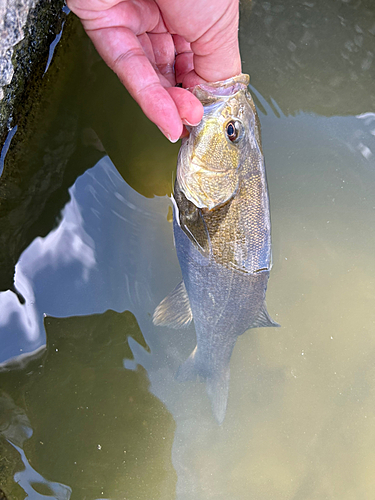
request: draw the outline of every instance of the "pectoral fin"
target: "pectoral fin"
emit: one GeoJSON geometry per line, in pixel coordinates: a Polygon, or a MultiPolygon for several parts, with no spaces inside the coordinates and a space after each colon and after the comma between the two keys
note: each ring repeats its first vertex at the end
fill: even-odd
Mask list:
{"type": "Polygon", "coordinates": [[[174,196],[172,199],[178,224],[199,252],[205,257],[209,257],[211,250],[211,243],[207,227],[203,217],[201,209],[197,208],[193,203],[189,201],[179,187],[177,179],[175,183],[174,196]]]}
{"type": "Polygon", "coordinates": [[[153,324],[160,326],[167,326],[171,328],[180,328],[189,324],[193,317],[187,292],[183,281],[181,281],[169,295],[164,299],[161,302],[157,307],[153,315],[153,324]]]}
{"type": "Polygon", "coordinates": [[[251,324],[250,323],[249,328],[271,327],[280,327],[281,325],[271,319],[267,310],[266,305],[264,302],[263,305],[258,314],[251,324]]]}
{"type": "Polygon", "coordinates": [[[206,225],[199,210],[196,220],[192,221],[185,218],[181,218],[181,228],[189,238],[194,245],[197,249],[203,256],[208,258],[210,254],[210,240],[206,225]]]}

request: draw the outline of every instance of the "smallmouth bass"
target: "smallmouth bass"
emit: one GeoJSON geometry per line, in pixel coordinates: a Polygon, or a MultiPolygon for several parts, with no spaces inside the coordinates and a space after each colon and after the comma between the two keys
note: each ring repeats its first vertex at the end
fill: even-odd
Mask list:
{"type": "Polygon", "coordinates": [[[198,127],[189,127],[189,136],[183,139],[178,158],[176,179],[173,198],[173,227],[175,244],[183,280],[156,308],[153,318],[155,324],[178,328],[194,320],[197,339],[197,346],[185,363],[181,365],[176,376],[179,381],[191,380],[199,376],[205,380],[214,415],[220,424],[224,419],[227,405],[229,382],[229,362],[237,337],[250,328],[280,326],[270,318],[266,308],[265,297],[271,265],[271,229],[268,192],[258,116],[248,88],[249,76],[242,74],[225,81],[198,85],[191,90],[204,105],[204,115],[198,127]]]}

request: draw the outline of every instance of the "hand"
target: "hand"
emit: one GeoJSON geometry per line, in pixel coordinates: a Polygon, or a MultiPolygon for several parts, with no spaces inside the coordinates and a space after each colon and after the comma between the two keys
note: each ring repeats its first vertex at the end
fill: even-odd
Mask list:
{"type": "Polygon", "coordinates": [[[223,80],[241,72],[241,63],[238,45],[238,0],[67,0],[68,6],[81,20],[85,29],[102,58],[115,72],[145,113],[172,142],[176,142],[183,133],[183,124],[197,125],[203,116],[203,107],[197,98],[185,89],[202,82],[223,80]],[[176,83],[181,83],[184,88],[175,87],[176,83]]]}

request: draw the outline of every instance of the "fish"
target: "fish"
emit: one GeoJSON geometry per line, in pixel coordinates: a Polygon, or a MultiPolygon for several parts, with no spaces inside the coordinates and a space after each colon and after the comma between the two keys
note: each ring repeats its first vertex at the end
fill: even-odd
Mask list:
{"type": "Polygon", "coordinates": [[[178,329],[194,321],[197,343],[191,355],[179,368],[175,378],[180,381],[194,380],[198,377],[204,380],[215,418],[220,425],[225,417],[229,390],[230,360],[237,338],[250,328],[281,326],[268,315],[265,298],[269,276],[272,265],[270,207],[258,115],[248,87],[249,75],[241,74],[224,81],[197,85],[190,90],[203,103],[204,115],[198,126],[188,128],[189,136],[183,139],[177,160],[177,172],[172,199],[174,242],[183,279],[157,307],[153,315],[154,324],[178,329]]]}

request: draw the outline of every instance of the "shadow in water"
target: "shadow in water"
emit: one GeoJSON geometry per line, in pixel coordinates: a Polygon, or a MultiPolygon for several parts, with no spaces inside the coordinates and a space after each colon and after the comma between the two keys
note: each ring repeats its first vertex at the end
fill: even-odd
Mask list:
{"type": "MultiPolygon", "coordinates": [[[[0,374],[0,385],[6,391],[0,399],[0,444],[11,444],[18,453],[18,471],[14,475],[15,482],[33,499],[49,497],[57,500],[90,498],[133,499],[174,499],[176,475],[171,462],[171,451],[175,425],[171,415],[160,401],[150,393],[148,376],[145,370],[131,362],[132,353],[128,343],[129,338],[147,348],[135,317],[128,311],[121,313],[108,311],[99,315],[65,318],[45,317],[45,325],[48,337],[48,347],[42,362],[33,362],[25,371],[0,374]],[[59,484],[42,478],[59,479],[59,484]],[[124,363],[132,368],[126,370],[124,363]]],[[[5,455],[4,459],[10,462],[14,459],[14,452],[12,458],[5,455]]],[[[10,480],[5,477],[5,483],[9,488],[10,480]]],[[[21,498],[18,492],[14,498],[21,498]]]]}

